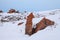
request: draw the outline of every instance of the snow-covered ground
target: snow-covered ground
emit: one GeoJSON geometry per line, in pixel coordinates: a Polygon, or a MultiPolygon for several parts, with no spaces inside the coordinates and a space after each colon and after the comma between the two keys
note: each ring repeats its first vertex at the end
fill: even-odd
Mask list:
{"type": "MultiPolygon", "coordinates": [[[[41,12],[36,12],[32,13],[35,15],[35,19],[34,17],[32,21],[33,22],[33,26],[34,25],[40,21],[43,17],[47,17],[46,18],[51,20],[55,22],[55,25],[49,26],[45,29],[40,31],[39,31],[31,36],[27,35],[25,35],[25,27],[26,19],[18,20],[20,21],[16,20],[18,21],[6,22],[2,22],[0,21],[0,40],[60,40],[60,10],[53,10],[49,11],[45,11],[41,12]],[[17,24],[20,22],[25,22],[23,24],[18,26],[17,24]]],[[[2,15],[0,18],[1,20],[1,17],[4,17],[10,15],[16,15],[14,16],[18,15],[22,15],[21,14],[8,14],[6,13],[4,14],[5,13],[1,14],[0,15],[2,15]],[[6,14],[6,15],[5,16],[5,14],[6,14]]],[[[23,17],[22,18],[30,14],[28,13],[27,15],[26,13],[21,16],[23,17]]]]}

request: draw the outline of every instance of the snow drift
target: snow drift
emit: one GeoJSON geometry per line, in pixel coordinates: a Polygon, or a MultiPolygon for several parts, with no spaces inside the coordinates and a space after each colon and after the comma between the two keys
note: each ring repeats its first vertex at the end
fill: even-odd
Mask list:
{"type": "Polygon", "coordinates": [[[33,25],[31,26],[35,27],[36,25],[34,24],[36,24],[44,17],[45,17],[55,22],[55,24],[51,26],[46,27],[44,30],[39,31],[31,36],[27,35],[25,35],[25,29],[26,19],[25,19],[29,14],[31,12],[28,12],[23,14],[19,13],[21,14],[13,13],[14,14],[2,13],[0,15],[0,40],[60,40],[59,36],[60,37],[59,33],[60,35],[60,30],[59,32],[60,28],[60,10],[58,9],[56,10],[47,11],[37,12],[33,12],[33,14],[35,17],[34,19],[33,17],[32,23],[33,21],[33,25]],[[22,22],[24,23],[20,25],[17,24],[21,22],[22,22]],[[16,19],[16,17],[17,17],[17,18],[16,19]],[[25,17],[25,18],[24,19],[24,17],[25,17]],[[10,20],[10,18],[11,18],[11,19],[10,20]],[[21,18],[21,19],[20,20],[20,18],[21,18]],[[18,21],[18,19],[19,19],[19,20],[18,21]],[[2,20],[3,20],[3,21],[2,22],[2,20]],[[9,21],[6,21],[7,20],[9,21]]]}

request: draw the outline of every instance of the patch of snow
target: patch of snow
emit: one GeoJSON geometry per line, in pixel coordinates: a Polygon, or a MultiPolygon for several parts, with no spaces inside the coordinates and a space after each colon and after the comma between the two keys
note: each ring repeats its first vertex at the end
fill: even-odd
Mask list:
{"type": "Polygon", "coordinates": [[[33,18],[32,22],[33,22],[33,26],[36,27],[34,25],[43,19],[41,20],[45,16],[47,19],[49,19],[55,22],[56,25],[53,25],[52,27],[51,26],[49,26],[43,30],[39,31],[38,32],[32,35],[33,36],[25,35],[25,24],[26,24],[26,19],[20,20],[19,21],[13,21],[14,22],[14,24],[12,22],[1,22],[1,19],[3,17],[12,15],[17,16],[17,15],[22,15],[22,18],[29,15],[30,12],[24,14],[18,14],[16,13],[16,14],[7,14],[7,13],[2,13],[2,14],[0,14],[0,15],[2,15],[2,16],[0,16],[0,40],[60,40],[60,35],[59,34],[60,34],[60,19],[59,19],[60,18],[60,9],[57,9],[57,10],[52,10],[52,11],[44,11],[44,12],[34,12],[33,14],[34,14],[34,16],[36,16],[35,18],[33,18]],[[17,24],[21,22],[25,22],[22,25],[19,25],[19,26],[17,24]],[[40,15],[38,18],[37,16],[40,15]],[[56,26],[56,28],[53,27],[56,26]],[[51,13],[49,14],[49,13],[51,13]],[[53,13],[55,13],[53,14],[53,13]],[[37,15],[37,14],[39,14],[37,15]],[[41,15],[40,15],[41,14],[41,15]]]}
{"type": "Polygon", "coordinates": [[[44,18],[45,17],[40,17],[42,18],[33,18],[32,23],[33,21],[33,26],[31,27],[36,28],[36,26],[34,26],[44,18]]]}

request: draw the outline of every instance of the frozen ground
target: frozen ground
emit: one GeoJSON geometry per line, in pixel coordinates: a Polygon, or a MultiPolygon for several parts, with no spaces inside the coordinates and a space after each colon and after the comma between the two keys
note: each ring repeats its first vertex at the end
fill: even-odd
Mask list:
{"type": "MultiPolygon", "coordinates": [[[[56,24],[52,26],[48,26],[46,29],[39,31],[31,36],[25,35],[25,27],[26,19],[21,20],[12,22],[5,22],[1,23],[0,21],[0,40],[60,40],[60,10],[53,10],[51,11],[36,12],[33,12],[37,14],[34,14],[36,18],[33,19],[33,25],[34,25],[40,21],[43,17],[45,17],[49,19],[54,21],[55,23],[56,24]],[[25,22],[23,24],[18,26],[17,24],[20,22],[25,22]],[[38,14],[39,14],[39,15],[38,16],[38,14]]],[[[7,15],[4,14],[0,14],[3,15],[5,15],[6,16],[11,14],[5,14],[7,15]]],[[[16,14],[12,14],[10,15],[14,15],[16,14]]],[[[24,14],[25,16],[27,15],[25,14],[24,14]]],[[[18,15],[17,13],[16,15],[18,15]]],[[[1,16],[0,18],[1,20],[1,16]]],[[[20,13],[20,15],[21,15],[21,14],[20,13]]]]}

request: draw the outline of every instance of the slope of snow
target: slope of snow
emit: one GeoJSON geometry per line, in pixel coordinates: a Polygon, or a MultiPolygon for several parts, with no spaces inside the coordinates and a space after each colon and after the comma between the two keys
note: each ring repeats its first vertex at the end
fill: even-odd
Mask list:
{"type": "Polygon", "coordinates": [[[42,18],[33,18],[32,22],[33,24],[33,28],[37,28],[36,27],[35,25],[43,19],[45,17],[40,17],[42,18]]]}
{"type": "MultiPolygon", "coordinates": [[[[4,22],[2,23],[0,22],[0,40],[60,40],[60,35],[59,34],[60,34],[60,11],[59,10],[45,11],[45,12],[35,12],[36,14],[34,14],[36,16],[36,14],[41,14],[40,17],[37,18],[37,17],[32,20],[33,23],[33,26],[37,23],[45,16],[47,19],[49,19],[55,22],[55,25],[49,26],[43,30],[37,32],[37,33],[34,34],[32,36],[29,36],[29,35],[25,35],[25,24],[26,24],[26,20],[24,19],[23,20],[19,20],[19,21],[14,21],[14,23],[13,22],[4,22]],[[17,24],[21,22],[24,22],[22,25],[20,25],[19,26],[17,24]],[[54,15],[48,13],[53,13],[54,12],[54,15]],[[41,15],[44,15],[41,17],[41,15]],[[55,28],[56,27],[56,28],[55,28]]],[[[10,15],[10,14],[6,14],[6,13],[5,14],[1,14],[1,15],[5,15],[6,16],[7,15],[7,16],[10,15]],[[6,15],[5,15],[6,14],[6,15]]],[[[29,14],[28,15],[27,14],[23,14],[23,17],[27,15],[28,16],[29,14]]],[[[18,15],[18,14],[11,14],[11,15],[18,15]]]]}
{"type": "Polygon", "coordinates": [[[2,27],[0,27],[0,40],[22,40],[26,39],[27,35],[26,37],[24,34],[22,34],[24,30],[21,31],[21,28],[20,30],[18,26],[11,23],[4,23],[2,27]],[[21,34],[21,32],[22,32],[22,33],[21,34]]]}

